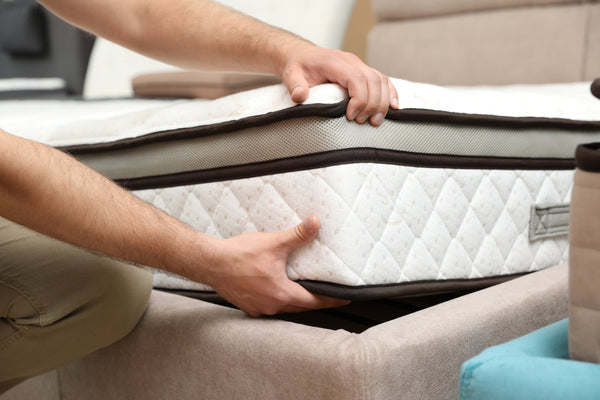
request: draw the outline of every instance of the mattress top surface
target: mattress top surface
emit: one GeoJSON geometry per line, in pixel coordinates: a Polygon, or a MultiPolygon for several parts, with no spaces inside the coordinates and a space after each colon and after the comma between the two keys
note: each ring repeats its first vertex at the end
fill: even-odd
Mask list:
{"type": "MultiPolygon", "coordinates": [[[[344,115],[347,92],[336,84],[319,85],[311,89],[310,96],[300,107],[292,101],[285,86],[281,84],[247,91],[211,101],[206,100],[115,99],[90,101],[80,100],[20,100],[4,101],[0,103],[0,128],[17,135],[39,141],[49,145],[63,147],[84,144],[108,143],[155,133],[185,128],[213,125],[253,118],[286,110],[297,110],[337,106],[335,114],[344,115]]],[[[600,121],[600,101],[591,95],[588,82],[566,84],[522,85],[495,87],[460,87],[448,88],[393,79],[399,95],[400,110],[428,110],[462,114],[516,118],[530,117],[579,121],[600,121]]]]}

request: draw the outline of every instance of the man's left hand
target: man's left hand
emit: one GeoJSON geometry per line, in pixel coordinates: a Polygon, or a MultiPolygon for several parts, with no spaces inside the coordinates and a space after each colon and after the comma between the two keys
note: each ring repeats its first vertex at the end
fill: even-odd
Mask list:
{"type": "Polygon", "coordinates": [[[347,119],[362,124],[368,120],[373,126],[379,126],[387,113],[389,107],[398,108],[398,93],[388,77],[363,63],[358,57],[353,54],[337,50],[329,50],[316,47],[312,47],[301,52],[287,63],[282,74],[283,80],[295,102],[300,103],[307,99],[310,87],[329,82],[337,83],[348,90],[350,98],[346,113],[347,119]]]}

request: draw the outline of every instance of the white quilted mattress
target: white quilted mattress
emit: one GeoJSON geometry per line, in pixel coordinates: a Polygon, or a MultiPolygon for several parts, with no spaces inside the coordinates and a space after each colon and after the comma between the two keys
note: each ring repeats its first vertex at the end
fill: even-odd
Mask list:
{"type": "MultiPolygon", "coordinates": [[[[275,231],[291,227],[313,212],[321,218],[322,227],[317,240],[290,255],[287,274],[315,292],[351,298],[370,298],[407,295],[488,285],[502,279],[544,268],[566,260],[568,251],[567,230],[574,150],[578,143],[600,141],[600,102],[589,94],[589,83],[485,88],[446,88],[394,80],[399,92],[401,109],[390,113],[380,128],[348,122],[344,116],[346,92],[332,84],[314,88],[307,103],[294,107],[283,85],[263,88],[212,101],[193,100],[7,101],[0,103],[0,129],[64,149],[134,191],[139,196],[203,232],[222,238],[251,231],[275,231]]],[[[209,291],[208,287],[157,271],[154,286],[171,289],[209,291]]]]}

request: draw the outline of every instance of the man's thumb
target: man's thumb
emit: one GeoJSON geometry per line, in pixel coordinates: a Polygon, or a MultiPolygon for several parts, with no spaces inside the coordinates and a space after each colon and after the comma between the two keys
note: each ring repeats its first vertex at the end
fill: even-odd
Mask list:
{"type": "Polygon", "coordinates": [[[284,238],[284,245],[290,252],[310,242],[317,236],[320,226],[320,222],[317,216],[311,215],[306,218],[298,225],[283,232],[284,238]]]}

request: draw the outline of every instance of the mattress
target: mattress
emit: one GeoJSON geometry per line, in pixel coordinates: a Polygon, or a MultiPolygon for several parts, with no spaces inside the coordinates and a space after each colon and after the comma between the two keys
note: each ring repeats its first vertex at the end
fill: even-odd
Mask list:
{"type": "MultiPolygon", "coordinates": [[[[345,120],[347,93],[333,83],[314,87],[307,102],[295,106],[283,85],[257,89],[214,100],[150,100],[146,99],[5,101],[0,104],[0,129],[57,147],[125,186],[141,198],[207,234],[223,238],[251,231],[276,231],[290,228],[312,213],[320,217],[322,227],[316,240],[290,255],[287,274],[313,292],[351,299],[372,299],[478,288],[566,261],[568,253],[568,215],[574,165],[574,150],[578,143],[600,140],[600,102],[589,93],[589,83],[498,87],[446,88],[394,79],[400,98],[400,110],[391,110],[378,129],[345,120]]],[[[159,270],[155,272],[155,287],[206,294],[211,288],[159,270]]]]}

